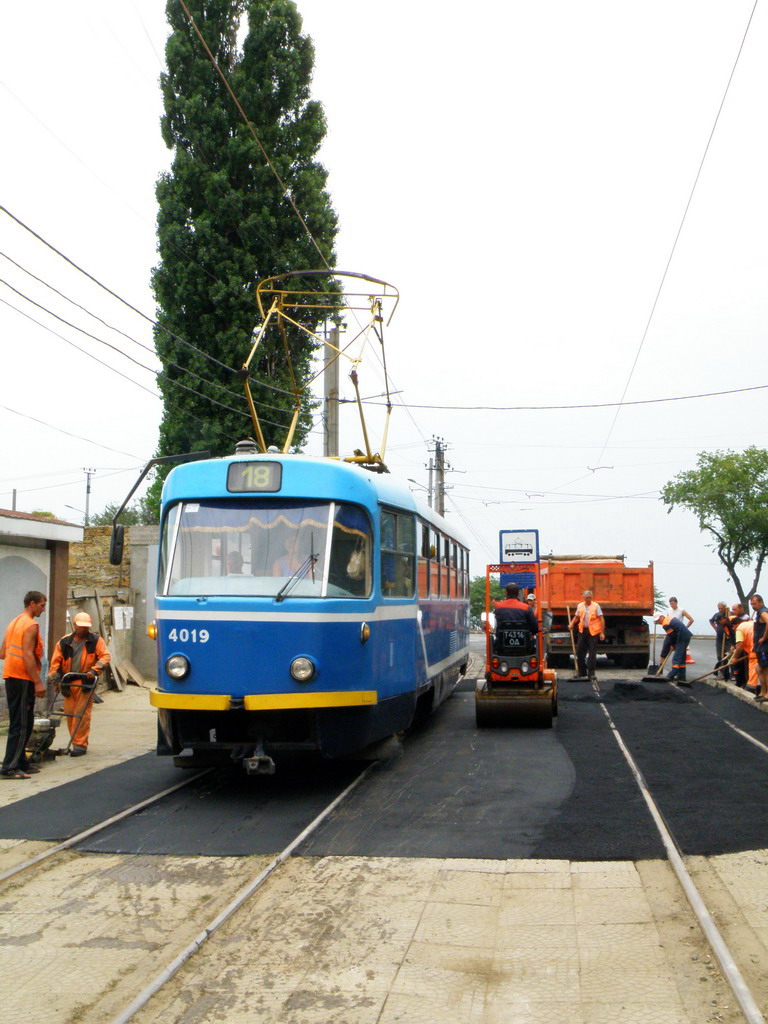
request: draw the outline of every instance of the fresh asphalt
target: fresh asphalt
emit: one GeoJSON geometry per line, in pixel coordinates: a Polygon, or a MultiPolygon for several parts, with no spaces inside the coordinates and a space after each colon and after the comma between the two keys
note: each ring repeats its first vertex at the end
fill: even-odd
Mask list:
{"type": "MultiPolygon", "coordinates": [[[[474,718],[474,680],[466,681],[423,727],[404,738],[401,749],[379,766],[300,849],[302,855],[492,858],[639,859],[665,856],[643,799],[592,686],[567,679],[572,673],[561,671],[560,714],[552,729],[516,728],[477,730],[474,718]]],[[[683,692],[663,682],[627,686],[642,674],[598,666],[600,696],[643,775],[683,853],[711,855],[768,846],[768,755],[725,724],[726,719],[768,746],[768,714],[702,682],[683,692]]],[[[81,848],[101,852],[225,856],[273,854],[285,847],[363,768],[358,762],[286,765],[273,777],[247,777],[240,768],[219,769],[88,842],[81,848]]],[[[0,838],[59,841],[185,777],[168,760],[146,755],[0,809],[0,838]]],[[[688,671],[691,676],[712,666],[707,646],[693,645],[699,666],[688,671]]]]}

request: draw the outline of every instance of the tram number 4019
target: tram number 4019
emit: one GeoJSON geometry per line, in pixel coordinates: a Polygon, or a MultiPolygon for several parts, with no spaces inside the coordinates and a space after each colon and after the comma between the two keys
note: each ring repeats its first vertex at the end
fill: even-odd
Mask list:
{"type": "Polygon", "coordinates": [[[210,638],[210,632],[206,629],[188,629],[184,628],[180,629],[172,628],[168,635],[168,639],[173,642],[180,642],[184,643],[188,642],[197,643],[195,642],[206,643],[210,638]]]}

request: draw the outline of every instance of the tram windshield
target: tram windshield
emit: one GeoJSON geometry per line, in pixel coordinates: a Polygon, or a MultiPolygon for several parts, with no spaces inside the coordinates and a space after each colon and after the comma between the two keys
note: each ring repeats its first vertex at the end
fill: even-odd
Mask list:
{"type": "Polygon", "coordinates": [[[158,593],[165,595],[211,596],[220,595],[298,598],[316,597],[344,598],[369,596],[372,584],[372,534],[369,518],[362,508],[347,503],[325,502],[209,499],[179,502],[169,509],[163,525],[158,593]]]}

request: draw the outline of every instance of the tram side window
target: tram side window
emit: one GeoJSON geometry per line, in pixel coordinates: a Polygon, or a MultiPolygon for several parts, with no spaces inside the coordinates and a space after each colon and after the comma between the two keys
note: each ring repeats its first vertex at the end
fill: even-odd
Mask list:
{"type": "Polygon", "coordinates": [[[451,543],[451,563],[450,567],[451,583],[451,597],[456,598],[458,594],[458,552],[456,543],[451,543]]]}
{"type": "Polygon", "coordinates": [[[435,530],[430,529],[430,594],[433,598],[439,596],[440,592],[440,536],[435,530]]]}
{"type": "Polygon", "coordinates": [[[429,570],[430,548],[430,534],[429,527],[423,523],[419,523],[418,527],[421,539],[418,562],[418,593],[420,597],[429,597],[429,570]]]}
{"type": "Polygon", "coordinates": [[[408,515],[382,510],[381,515],[381,558],[382,592],[384,597],[410,597],[414,594],[416,561],[416,542],[415,519],[408,515]]]}
{"type": "Polygon", "coordinates": [[[450,544],[447,538],[441,536],[441,595],[448,598],[450,594],[450,572],[449,568],[450,562],[450,544]]]}
{"type": "Polygon", "coordinates": [[[181,505],[175,504],[168,509],[164,521],[160,544],[158,580],[158,590],[162,593],[166,585],[169,568],[172,557],[172,543],[177,526],[181,505]]]}
{"type": "Polygon", "coordinates": [[[331,555],[329,565],[329,595],[343,597],[364,597],[370,595],[372,584],[372,545],[371,526],[367,515],[362,509],[352,505],[340,504],[336,505],[332,531],[331,555]]]}

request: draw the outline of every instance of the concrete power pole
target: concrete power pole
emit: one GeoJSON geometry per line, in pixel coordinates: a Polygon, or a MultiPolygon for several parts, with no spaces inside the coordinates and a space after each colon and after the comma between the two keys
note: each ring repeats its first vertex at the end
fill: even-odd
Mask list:
{"type": "Polygon", "coordinates": [[[86,528],[89,526],[89,514],[91,485],[91,476],[95,475],[96,470],[92,468],[83,468],[83,471],[86,475],[87,480],[86,485],[85,516],[84,524],[86,528]]]}
{"type": "Polygon", "coordinates": [[[446,469],[445,456],[447,445],[442,438],[433,438],[435,446],[435,463],[434,467],[435,473],[435,509],[441,516],[445,516],[445,473],[446,469]]]}
{"type": "Polygon", "coordinates": [[[339,337],[339,327],[333,327],[330,332],[330,342],[333,348],[326,346],[324,356],[324,456],[329,457],[338,457],[339,453],[339,361],[338,357],[339,337]]]}

